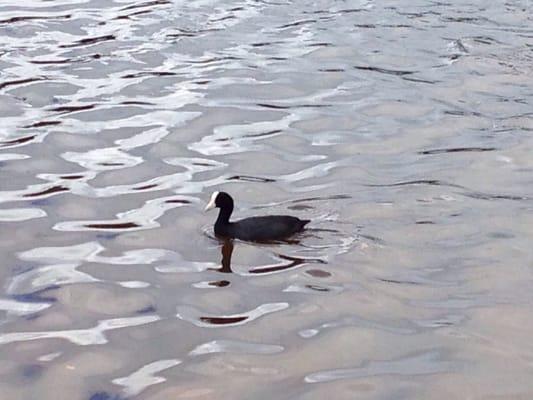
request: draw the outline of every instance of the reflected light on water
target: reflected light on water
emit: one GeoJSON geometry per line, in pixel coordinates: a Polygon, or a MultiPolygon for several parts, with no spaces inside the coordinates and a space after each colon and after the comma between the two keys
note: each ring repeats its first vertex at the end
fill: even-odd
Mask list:
{"type": "Polygon", "coordinates": [[[531,2],[414,1],[380,2],[365,0],[290,2],[282,0],[110,0],[0,1],[0,176],[0,360],[0,398],[55,400],[59,381],[63,397],[74,400],[99,400],[205,398],[245,400],[259,398],[323,399],[462,398],[531,398],[533,294],[531,270],[533,149],[531,2]],[[212,191],[229,191],[236,200],[236,219],[260,214],[291,215],[312,220],[305,232],[288,241],[268,243],[223,242],[212,236],[213,217],[200,210],[212,191]]]}
{"type": "Polygon", "coordinates": [[[100,321],[95,327],[86,329],[78,329],[58,331],[30,332],[17,332],[0,334],[0,345],[22,341],[27,341],[45,339],[65,339],[76,345],[84,346],[109,343],[104,333],[107,331],[148,324],[160,320],[160,316],[152,315],[150,316],[144,316],[125,318],[118,318],[100,321]]]}

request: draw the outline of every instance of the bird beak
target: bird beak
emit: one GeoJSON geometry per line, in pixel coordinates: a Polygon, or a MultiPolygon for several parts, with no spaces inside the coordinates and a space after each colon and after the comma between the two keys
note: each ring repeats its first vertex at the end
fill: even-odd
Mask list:
{"type": "Polygon", "coordinates": [[[206,206],[204,210],[205,211],[211,210],[211,209],[215,208],[215,202],[212,200],[210,200],[208,204],[206,206]]]}
{"type": "Polygon", "coordinates": [[[218,192],[214,192],[204,210],[205,211],[207,211],[216,207],[216,198],[218,194],[218,192]]]}

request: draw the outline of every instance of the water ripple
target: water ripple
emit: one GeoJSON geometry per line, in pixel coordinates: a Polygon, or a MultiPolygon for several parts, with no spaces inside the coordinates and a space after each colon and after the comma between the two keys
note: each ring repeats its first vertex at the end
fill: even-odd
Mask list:
{"type": "Polygon", "coordinates": [[[461,398],[465,390],[459,374],[465,364],[448,360],[448,354],[463,354],[474,380],[470,388],[480,396],[526,397],[531,388],[527,371],[528,335],[529,266],[531,190],[532,70],[530,5],[525,1],[473,3],[464,1],[385,4],[368,0],[324,1],[301,4],[284,0],[200,0],[192,2],[161,0],[55,0],[2,1],[0,7],[0,109],[3,115],[0,136],[1,207],[0,343],[20,343],[2,347],[2,393],[9,398],[53,397],[54,382],[66,381],[65,397],[97,400],[144,396],[162,398],[210,395],[220,398],[321,398],[330,393],[370,393],[381,398],[416,397],[404,376],[424,376],[423,394],[436,392],[445,383],[451,397],[461,398]],[[292,214],[313,220],[308,229],[290,241],[264,244],[220,243],[212,234],[213,215],[200,212],[213,190],[229,191],[236,199],[235,218],[258,214],[292,214]],[[106,330],[145,324],[120,337],[135,340],[140,357],[124,350],[122,341],[108,340],[106,330]],[[273,370],[272,365],[284,365],[275,375],[258,377],[254,371],[273,370]],[[78,345],[102,344],[90,351],[72,350],[68,341],[78,345]],[[93,312],[104,310],[110,319],[94,323],[93,312]],[[504,352],[507,370],[500,373],[504,352]],[[326,385],[308,385],[304,382],[330,382],[326,385]],[[386,356],[392,348],[406,351],[386,356]],[[168,370],[184,360],[183,368],[168,370]]]}
{"type": "Polygon", "coordinates": [[[290,114],[276,121],[265,121],[242,125],[229,125],[216,127],[213,134],[208,136],[204,136],[200,142],[193,143],[188,146],[189,149],[205,155],[221,155],[232,154],[246,151],[261,150],[260,145],[254,143],[258,140],[265,139],[279,134],[284,130],[289,128],[290,124],[298,119],[295,115],[290,114]]]}
{"type": "Polygon", "coordinates": [[[31,314],[42,311],[50,307],[51,305],[50,303],[42,302],[24,302],[8,299],[0,299],[0,310],[6,311],[9,313],[17,315],[26,315],[31,314]]]}
{"type": "Polygon", "coordinates": [[[233,353],[256,354],[276,354],[282,352],[284,348],[278,345],[271,345],[260,343],[254,343],[241,341],[227,340],[215,340],[199,345],[190,352],[189,353],[190,356],[197,356],[216,353],[233,353]]]}
{"type": "Polygon", "coordinates": [[[144,366],[130,375],[125,377],[112,379],[112,383],[124,387],[123,393],[127,396],[136,396],[149,387],[166,381],[165,378],[155,375],[156,374],[180,364],[182,361],[175,359],[168,359],[166,360],[159,360],[144,366]]]}
{"type": "Polygon", "coordinates": [[[263,304],[249,311],[230,315],[206,315],[193,307],[187,306],[179,306],[177,316],[180,319],[190,322],[199,327],[212,328],[232,327],[246,324],[265,315],[289,308],[289,304],[284,302],[279,303],[273,303],[263,304]]]}
{"type": "Polygon", "coordinates": [[[37,208],[14,208],[10,209],[0,209],[0,221],[9,222],[26,221],[32,219],[45,217],[47,215],[45,211],[37,208]]]}
{"type": "Polygon", "coordinates": [[[81,346],[96,345],[100,345],[108,343],[105,332],[118,329],[148,324],[160,320],[159,316],[154,315],[150,316],[144,316],[124,318],[119,318],[104,320],[100,321],[94,328],[53,331],[31,332],[17,332],[0,334],[0,345],[16,342],[25,341],[29,341],[45,339],[64,339],[81,346]]]}
{"type": "Polygon", "coordinates": [[[387,361],[370,361],[363,363],[360,367],[343,369],[338,369],[318,372],[305,376],[305,382],[310,383],[320,383],[333,381],[341,379],[355,379],[367,377],[374,377],[382,375],[396,375],[409,376],[430,375],[445,372],[451,372],[457,368],[457,363],[443,360],[439,351],[432,350],[398,359],[387,361]]]}
{"type": "Polygon", "coordinates": [[[116,219],[106,220],[98,220],[72,221],[57,223],[53,228],[60,231],[80,231],[93,230],[132,231],[150,229],[160,226],[157,221],[166,211],[187,205],[194,201],[198,201],[195,199],[191,200],[179,198],[177,199],[173,196],[170,197],[160,198],[148,201],[140,208],[118,213],[116,219]]]}

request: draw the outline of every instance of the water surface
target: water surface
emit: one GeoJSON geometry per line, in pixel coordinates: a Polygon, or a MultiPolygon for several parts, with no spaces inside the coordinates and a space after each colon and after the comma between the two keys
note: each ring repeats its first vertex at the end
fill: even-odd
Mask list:
{"type": "Polygon", "coordinates": [[[404,1],[380,4],[372,1],[289,2],[282,0],[189,1],[61,0],[52,2],[4,0],[0,6],[0,116],[0,252],[0,399],[70,400],[177,399],[524,399],[533,397],[532,231],[533,19],[530,1],[484,2],[404,1]],[[221,243],[211,235],[215,215],[201,212],[213,190],[226,190],[236,198],[238,216],[283,212],[313,220],[310,229],[288,244],[221,243]]]}

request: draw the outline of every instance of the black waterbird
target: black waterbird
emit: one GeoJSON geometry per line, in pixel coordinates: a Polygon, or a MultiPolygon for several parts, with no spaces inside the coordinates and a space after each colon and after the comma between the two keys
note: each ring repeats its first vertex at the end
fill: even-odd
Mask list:
{"type": "Polygon", "coordinates": [[[229,220],[234,208],[234,202],[231,196],[224,192],[214,192],[209,202],[205,208],[206,211],[216,207],[220,209],[219,214],[214,226],[214,231],[217,236],[228,238],[234,238],[249,241],[270,241],[283,240],[294,234],[303,230],[305,226],[311,220],[302,220],[294,216],[282,215],[273,215],[267,216],[251,217],[232,222],[229,220]]]}

